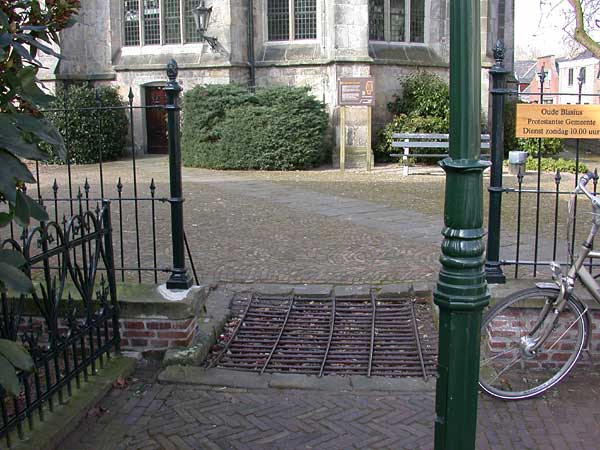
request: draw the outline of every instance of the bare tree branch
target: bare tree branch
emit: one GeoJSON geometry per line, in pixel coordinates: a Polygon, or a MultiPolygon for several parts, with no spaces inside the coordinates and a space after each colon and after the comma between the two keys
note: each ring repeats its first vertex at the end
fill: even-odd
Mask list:
{"type": "Polygon", "coordinates": [[[582,0],[567,0],[573,9],[573,12],[575,16],[575,28],[573,34],[574,39],[592,53],[595,57],[600,58],[600,44],[590,37],[585,28],[584,12],[582,5],[582,0]]]}

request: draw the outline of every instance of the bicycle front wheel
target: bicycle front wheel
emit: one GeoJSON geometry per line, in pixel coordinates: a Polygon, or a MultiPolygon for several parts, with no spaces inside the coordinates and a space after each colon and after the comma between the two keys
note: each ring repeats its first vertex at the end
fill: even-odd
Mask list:
{"type": "Polygon", "coordinates": [[[561,380],[575,364],[585,343],[587,334],[587,324],[581,304],[571,296],[560,315],[556,316],[553,304],[558,295],[558,291],[552,289],[532,288],[512,294],[492,307],[483,318],[481,332],[479,385],[482,389],[493,396],[505,399],[523,399],[535,396],[549,389],[561,380]],[[532,347],[541,339],[542,330],[547,330],[549,325],[552,329],[548,337],[536,347],[532,347]]]}

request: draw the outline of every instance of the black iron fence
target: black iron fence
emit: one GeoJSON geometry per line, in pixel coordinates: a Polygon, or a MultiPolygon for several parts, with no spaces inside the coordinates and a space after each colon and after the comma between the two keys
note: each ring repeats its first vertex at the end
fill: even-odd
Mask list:
{"type": "MultiPolygon", "coordinates": [[[[179,140],[180,124],[178,100],[181,89],[176,81],[177,67],[173,60],[167,70],[169,79],[163,90],[166,94],[163,103],[136,107],[133,89],[129,90],[127,103],[121,106],[109,106],[102,104],[102,98],[96,94],[96,105],[92,107],[70,107],[70,90],[68,84],[61,90],[62,106],[44,111],[60,116],[66,127],[63,135],[67,150],[67,157],[64,166],[35,162],[32,168],[37,180],[35,185],[29,185],[29,195],[43,204],[52,219],[57,223],[102,200],[109,200],[113,202],[111,210],[115,244],[115,269],[120,281],[154,282],[164,282],[167,277],[171,288],[185,288],[190,286],[190,278],[187,273],[185,256],[195,276],[195,269],[184,232],[182,209],[183,199],[181,184],[181,161],[179,140]],[[108,166],[103,154],[104,142],[95,141],[98,163],[74,166],[71,156],[76,150],[70,127],[77,126],[74,119],[76,115],[84,114],[89,116],[97,132],[104,126],[103,113],[111,111],[122,111],[128,116],[128,132],[127,141],[130,146],[130,156],[108,166]],[[136,116],[153,111],[164,111],[168,127],[169,177],[162,168],[152,176],[139,171],[140,157],[149,158],[138,154],[138,133],[136,116]]],[[[27,234],[13,222],[2,237],[8,237],[23,244],[27,234]]]]}
{"type": "MultiPolygon", "coordinates": [[[[544,85],[547,75],[543,68],[538,75],[540,92],[533,93],[521,92],[507,87],[507,76],[509,72],[503,67],[504,51],[502,44],[498,42],[494,54],[496,61],[490,71],[492,82],[491,152],[492,166],[490,175],[487,256],[486,270],[488,282],[503,283],[507,274],[517,278],[524,276],[538,277],[543,267],[554,261],[565,265],[570,263],[570,258],[583,234],[589,231],[590,217],[577,214],[577,200],[574,207],[572,227],[568,230],[567,203],[582,171],[582,142],[589,140],[572,139],[574,155],[574,174],[557,170],[550,172],[544,170],[542,155],[542,139],[536,139],[535,171],[521,172],[514,176],[503,177],[505,145],[504,136],[505,105],[508,98],[527,98],[531,102],[543,104],[550,100],[565,96],[573,99],[572,104],[592,103],[600,94],[586,94],[582,92],[585,79],[582,73],[578,76],[578,92],[544,92],[544,85]]],[[[593,182],[593,192],[597,193],[598,175],[596,170],[593,182]]],[[[590,269],[595,268],[594,264],[590,262],[590,269]]]]}
{"type": "Polygon", "coordinates": [[[27,262],[25,269],[34,282],[35,290],[31,295],[17,295],[6,292],[0,293],[0,338],[22,342],[33,358],[36,369],[32,372],[20,372],[18,376],[20,383],[20,394],[14,397],[0,388],[0,435],[10,449],[15,437],[23,439],[26,426],[30,431],[68,397],[111,358],[111,353],[119,352],[119,313],[116,295],[110,201],[104,200],[92,210],[84,209],[80,203],[78,212],[68,219],[43,223],[24,231],[24,240],[6,239],[1,242],[0,248],[21,251],[27,262]]]}

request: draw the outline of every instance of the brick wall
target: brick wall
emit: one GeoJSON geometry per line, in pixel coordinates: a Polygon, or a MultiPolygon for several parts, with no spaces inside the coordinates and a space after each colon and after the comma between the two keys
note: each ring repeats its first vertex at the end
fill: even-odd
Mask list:
{"type": "Polygon", "coordinates": [[[190,318],[181,320],[161,319],[151,318],[149,319],[121,319],[120,323],[121,341],[121,347],[126,350],[135,350],[139,351],[150,350],[162,350],[173,347],[184,347],[190,345],[194,337],[196,329],[196,319],[190,318]]]}
{"type": "MultiPolygon", "coordinates": [[[[493,319],[493,333],[488,332],[482,335],[482,339],[487,339],[488,346],[493,350],[500,353],[514,345],[515,337],[519,336],[525,321],[528,327],[532,326],[537,317],[535,314],[538,310],[527,310],[520,307],[513,316],[507,309],[503,314],[503,318],[493,319]],[[531,311],[531,314],[524,313],[524,311],[531,311]]],[[[575,316],[569,312],[568,318],[571,320],[559,319],[559,328],[553,331],[549,339],[556,339],[564,333],[557,345],[549,351],[544,347],[543,352],[531,360],[529,364],[544,367],[552,366],[561,361],[565,361],[571,354],[570,350],[575,347],[576,331],[574,327],[567,331],[567,324],[571,324],[575,320],[575,316]]],[[[588,330],[590,342],[589,350],[592,355],[600,354],[600,311],[591,311],[592,321],[590,330],[588,330]]],[[[507,354],[508,359],[512,358],[513,354],[507,354]]]]}

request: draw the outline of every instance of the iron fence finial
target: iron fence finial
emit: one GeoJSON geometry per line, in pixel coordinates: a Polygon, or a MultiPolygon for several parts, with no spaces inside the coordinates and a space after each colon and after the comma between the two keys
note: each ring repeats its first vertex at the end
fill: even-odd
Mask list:
{"type": "Polygon", "coordinates": [[[545,69],[545,64],[542,64],[542,66],[540,71],[538,74],[541,86],[542,85],[543,85],[545,81],[547,74],[547,73],[545,69]]]}
{"type": "Polygon", "coordinates": [[[170,83],[174,83],[175,82],[178,75],[178,67],[177,62],[173,59],[171,59],[168,63],[166,72],[170,83]]]}
{"type": "Polygon", "coordinates": [[[499,39],[496,43],[495,47],[493,49],[493,56],[495,60],[495,65],[498,66],[503,66],[506,50],[505,46],[502,40],[499,39]]]}

